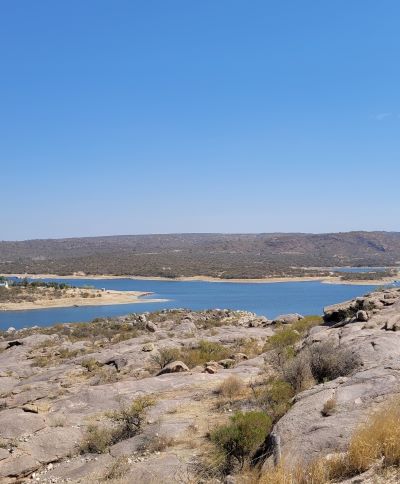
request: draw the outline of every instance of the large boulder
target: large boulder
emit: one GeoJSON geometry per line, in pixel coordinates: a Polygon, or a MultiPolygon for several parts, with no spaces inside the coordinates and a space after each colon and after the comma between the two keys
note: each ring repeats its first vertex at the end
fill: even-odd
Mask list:
{"type": "Polygon", "coordinates": [[[291,314],[286,314],[277,316],[273,321],[273,324],[291,324],[305,318],[303,316],[297,313],[293,313],[291,314]]]}
{"type": "Polygon", "coordinates": [[[177,373],[190,371],[186,364],[181,361],[175,361],[168,364],[157,373],[157,376],[164,375],[162,374],[177,373]]]}

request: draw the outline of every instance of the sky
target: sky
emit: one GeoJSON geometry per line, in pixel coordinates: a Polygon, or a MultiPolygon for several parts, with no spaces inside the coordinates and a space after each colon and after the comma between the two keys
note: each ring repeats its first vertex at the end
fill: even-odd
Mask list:
{"type": "Polygon", "coordinates": [[[0,4],[0,240],[127,234],[194,232],[326,232],[357,230],[400,230],[400,28],[400,3],[396,0],[167,0],[3,0],[0,4]]]}

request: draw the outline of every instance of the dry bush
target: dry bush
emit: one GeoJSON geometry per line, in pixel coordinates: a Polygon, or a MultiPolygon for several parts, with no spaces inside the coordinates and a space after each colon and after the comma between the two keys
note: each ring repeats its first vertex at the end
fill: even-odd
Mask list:
{"type": "Polygon", "coordinates": [[[123,376],[113,368],[103,365],[105,366],[99,366],[93,369],[90,373],[88,371],[87,375],[92,378],[90,381],[90,385],[94,386],[118,382],[123,376]]]}
{"type": "Polygon", "coordinates": [[[156,452],[161,452],[165,450],[170,447],[174,446],[176,444],[176,440],[171,437],[170,437],[163,435],[156,435],[146,440],[146,442],[144,445],[145,449],[151,452],[151,453],[156,452]]]}
{"type": "Polygon", "coordinates": [[[96,371],[98,368],[102,366],[102,364],[98,362],[95,358],[90,358],[83,360],[80,362],[81,366],[87,369],[89,373],[96,371]]]}
{"type": "Polygon", "coordinates": [[[315,382],[311,371],[309,353],[306,351],[304,351],[299,353],[296,357],[286,362],[282,369],[283,375],[284,380],[290,384],[296,393],[298,393],[309,388],[315,384],[315,382]]]}
{"type": "Polygon", "coordinates": [[[350,478],[366,471],[378,463],[384,468],[400,466],[400,399],[394,399],[370,417],[366,423],[360,425],[352,435],[347,452],[330,456],[329,458],[320,458],[304,467],[298,466],[289,468],[282,464],[268,471],[261,476],[260,484],[325,484],[329,482],[350,478]]]}
{"type": "Polygon", "coordinates": [[[119,409],[108,412],[104,415],[109,419],[101,426],[98,424],[92,424],[88,425],[85,436],[80,446],[81,453],[103,453],[107,451],[110,446],[121,441],[132,437],[141,431],[143,424],[145,420],[148,408],[155,403],[153,399],[147,396],[137,397],[130,405],[123,406],[119,409]]]}
{"type": "Polygon", "coordinates": [[[201,482],[220,482],[220,480],[223,475],[226,468],[226,456],[224,452],[209,442],[204,442],[201,449],[201,453],[192,460],[189,466],[190,473],[194,476],[193,483],[197,484],[201,482]]]}
{"type": "Polygon", "coordinates": [[[163,348],[165,349],[160,349],[158,352],[151,356],[152,361],[154,361],[160,369],[162,369],[170,363],[174,361],[180,360],[181,357],[180,352],[178,348],[163,348]]]}
{"type": "Polygon", "coordinates": [[[239,395],[240,395],[244,387],[243,382],[240,378],[235,375],[231,375],[218,387],[217,392],[220,396],[224,397],[230,400],[239,395]]]}
{"type": "Polygon", "coordinates": [[[130,466],[129,461],[127,456],[122,456],[114,460],[112,464],[108,467],[105,474],[103,478],[105,480],[111,480],[120,479],[124,477],[128,473],[130,466]]]}
{"type": "Polygon", "coordinates": [[[114,443],[114,429],[108,426],[102,426],[95,424],[89,424],[86,429],[86,433],[83,440],[80,445],[80,453],[103,453],[107,452],[109,447],[114,443]]]}
{"type": "Polygon", "coordinates": [[[313,345],[297,354],[294,358],[287,360],[283,366],[283,376],[286,381],[291,384],[297,393],[313,386],[315,382],[320,383],[336,379],[341,376],[346,376],[361,365],[361,361],[359,355],[350,349],[345,349],[334,347],[328,343],[317,343],[313,345]]]}
{"type": "Polygon", "coordinates": [[[336,401],[334,398],[329,398],[325,403],[321,412],[322,415],[326,417],[333,415],[336,411],[337,402],[336,401]]]}
{"type": "Polygon", "coordinates": [[[287,360],[294,356],[294,352],[293,347],[300,338],[301,337],[298,331],[296,331],[289,327],[284,327],[286,328],[279,329],[273,336],[269,337],[263,349],[264,353],[266,351],[273,350],[275,356],[276,362],[276,367],[281,368],[287,360]]]}
{"type": "Polygon", "coordinates": [[[44,368],[42,367],[50,366],[53,362],[53,360],[51,356],[49,355],[38,355],[33,357],[31,365],[33,367],[39,367],[44,368]]]}
{"type": "Polygon", "coordinates": [[[117,441],[124,440],[132,437],[141,430],[146,417],[147,411],[155,403],[154,399],[148,396],[142,396],[137,398],[129,405],[121,406],[121,408],[107,413],[106,416],[118,425],[116,437],[117,441]]]}
{"type": "Polygon", "coordinates": [[[309,346],[310,360],[310,366],[312,374],[316,381],[320,383],[327,381],[333,380],[341,376],[346,376],[362,364],[359,355],[348,348],[345,349],[333,346],[328,342],[325,343],[319,343],[309,346]]]}

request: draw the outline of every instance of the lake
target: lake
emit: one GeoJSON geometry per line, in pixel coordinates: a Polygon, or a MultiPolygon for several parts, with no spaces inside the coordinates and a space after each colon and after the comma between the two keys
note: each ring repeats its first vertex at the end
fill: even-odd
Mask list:
{"type": "Polygon", "coordinates": [[[305,314],[321,314],[324,306],[348,300],[373,290],[375,286],[325,284],[318,282],[250,283],[233,283],[193,281],[171,281],[120,279],[59,279],[58,281],[81,287],[86,285],[115,290],[131,290],[155,293],[147,299],[153,298],[168,299],[168,302],[154,303],[146,303],[146,297],[141,304],[132,304],[42,309],[22,311],[0,311],[0,329],[6,329],[11,326],[18,328],[36,325],[43,326],[66,322],[85,322],[100,317],[118,316],[134,312],[156,311],[166,308],[186,308],[196,310],[215,308],[239,309],[250,311],[273,318],[280,314],[294,312],[305,314]]]}

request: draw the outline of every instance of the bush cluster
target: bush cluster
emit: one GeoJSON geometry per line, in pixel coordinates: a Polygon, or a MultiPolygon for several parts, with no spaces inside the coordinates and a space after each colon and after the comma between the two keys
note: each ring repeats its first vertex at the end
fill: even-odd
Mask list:
{"type": "Polygon", "coordinates": [[[230,418],[230,422],[226,425],[221,426],[215,430],[210,435],[211,440],[219,449],[223,450],[226,456],[226,463],[228,468],[232,468],[233,464],[232,460],[236,460],[242,469],[246,459],[252,456],[259,446],[263,443],[271,428],[272,424],[272,419],[263,412],[255,411],[246,413],[238,412],[230,418]]]}
{"type": "Polygon", "coordinates": [[[105,416],[108,420],[105,425],[101,426],[97,424],[90,424],[87,428],[85,437],[80,447],[81,453],[103,453],[107,451],[110,446],[118,442],[132,437],[141,431],[146,417],[147,411],[155,402],[150,396],[137,397],[130,405],[123,406],[119,409],[106,413],[105,416]]]}

